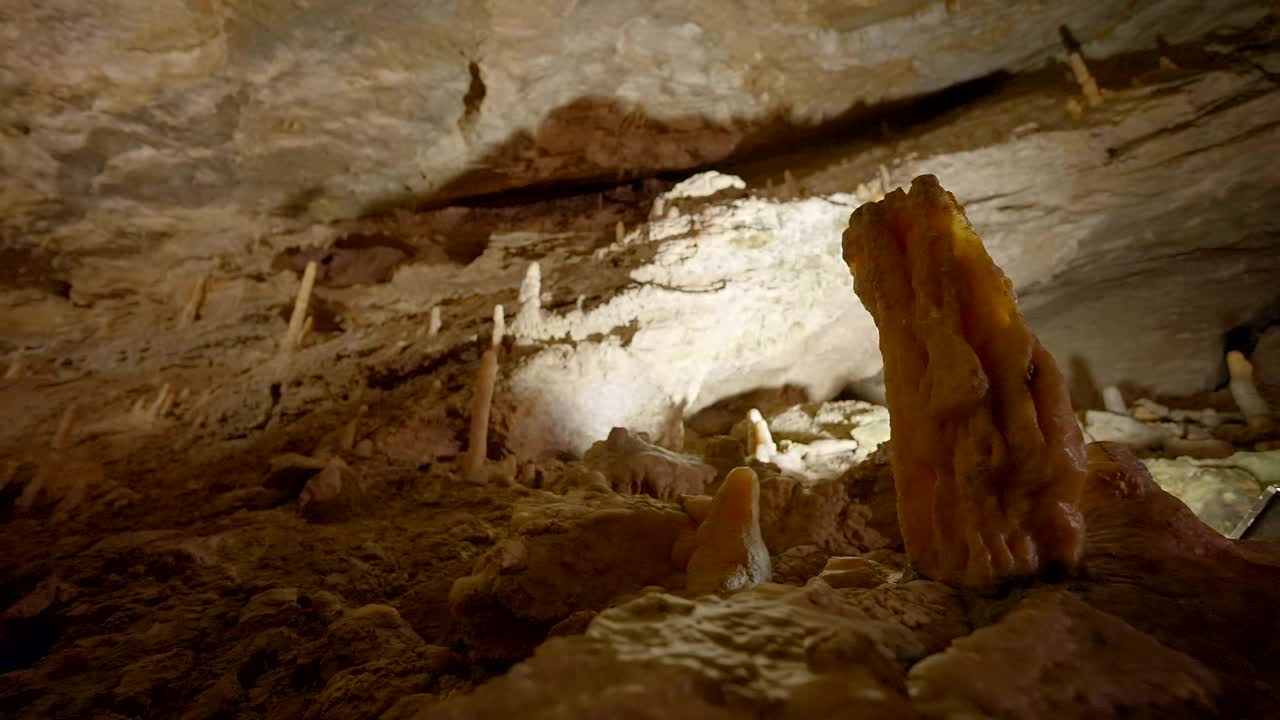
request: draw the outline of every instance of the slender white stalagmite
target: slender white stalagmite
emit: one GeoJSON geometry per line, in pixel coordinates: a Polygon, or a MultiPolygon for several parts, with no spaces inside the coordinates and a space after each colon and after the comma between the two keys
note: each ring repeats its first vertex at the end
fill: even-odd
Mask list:
{"type": "Polygon", "coordinates": [[[315,282],[318,267],[316,261],[309,261],[306,266],[295,301],[283,347],[286,352],[290,352],[298,347],[303,336],[310,296],[315,282]]]}
{"type": "Polygon", "coordinates": [[[491,340],[491,346],[495,348],[500,347],[506,332],[504,305],[494,305],[493,316],[493,332],[491,340]]]}
{"type": "Polygon", "coordinates": [[[519,338],[535,337],[541,321],[541,277],[540,264],[536,261],[532,261],[529,265],[519,291],[520,311],[513,324],[513,334],[519,338]]]}
{"type": "Polygon", "coordinates": [[[773,439],[767,423],[758,409],[752,407],[748,414],[749,425],[748,430],[748,455],[754,457],[761,462],[771,462],[777,453],[777,446],[773,439]]]}
{"type": "Polygon", "coordinates": [[[487,434],[489,425],[491,406],[499,368],[498,358],[504,329],[503,310],[501,305],[496,305],[494,311],[494,334],[490,346],[482,355],[471,407],[468,447],[463,462],[463,474],[465,479],[471,482],[482,482],[486,479],[485,464],[487,453],[487,434]]]}
{"type": "Polygon", "coordinates": [[[179,327],[187,327],[198,319],[206,297],[209,280],[209,274],[205,273],[198,280],[194,286],[187,302],[184,306],[179,317],[179,327]]]}
{"type": "Polygon", "coordinates": [[[1238,351],[1231,351],[1225,356],[1230,377],[1229,388],[1233,398],[1243,415],[1249,428],[1254,429],[1264,429],[1270,427],[1272,421],[1270,407],[1260,394],[1254,381],[1252,364],[1238,351]]]}
{"type": "Polygon", "coordinates": [[[442,325],[442,320],[441,311],[439,306],[433,306],[430,312],[430,316],[428,328],[428,335],[434,337],[440,332],[442,325]]]}

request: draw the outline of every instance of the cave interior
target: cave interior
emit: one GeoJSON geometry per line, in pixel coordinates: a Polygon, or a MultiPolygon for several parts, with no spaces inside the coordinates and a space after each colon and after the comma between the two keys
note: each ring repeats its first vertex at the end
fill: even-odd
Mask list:
{"type": "Polygon", "coordinates": [[[497,0],[455,3],[247,0],[84,3],[69,0],[12,0],[0,18],[0,708],[11,718],[351,719],[472,718],[1280,718],[1280,161],[1280,4],[1270,1],[709,0],[699,3],[497,0]]]}

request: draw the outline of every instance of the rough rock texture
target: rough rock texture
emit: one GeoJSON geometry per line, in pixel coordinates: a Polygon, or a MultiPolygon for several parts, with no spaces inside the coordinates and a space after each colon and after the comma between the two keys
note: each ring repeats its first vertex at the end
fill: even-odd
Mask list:
{"type": "Polygon", "coordinates": [[[912,667],[907,679],[915,707],[927,717],[1069,718],[1116,717],[1201,717],[1213,709],[1213,698],[1222,690],[1213,672],[1190,656],[1171,649],[1115,617],[1091,607],[1068,593],[1041,589],[1022,598],[999,622],[956,641],[945,651],[912,667]]]}
{"type": "Polygon", "coordinates": [[[742,716],[720,705],[722,692],[714,681],[661,664],[621,661],[607,645],[579,638],[553,638],[538,649],[537,660],[521,664],[488,685],[484,691],[445,703],[433,704],[404,718],[459,720],[504,717],[517,717],[543,720],[605,717],[635,720],[729,720],[742,716]]]}
{"type": "Polygon", "coordinates": [[[546,181],[690,167],[723,159],[754,132],[779,121],[813,124],[864,104],[908,97],[1005,69],[1026,68],[1058,52],[1057,25],[1067,23],[1092,52],[1110,54],[1150,45],[1159,34],[1176,42],[1261,16],[1261,4],[1237,0],[1211,10],[1188,0],[1109,6],[1077,2],[1008,14],[1000,2],[983,2],[956,9],[941,0],[894,8],[821,2],[798,9],[781,0],[742,6],[727,2],[656,8],[637,0],[599,5],[557,1],[420,4],[398,0],[367,7],[332,1],[299,8],[279,1],[120,3],[91,7],[65,0],[17,2],[7,9],[0,74],[10,99],[3,113],[7,209],[56,221],[127,205],[194,211],[217,206],[335,218],[413,198],[454,196],[546,181]]]}
{"type": "Polygon", "coordinates": [[[1100,444],[1089,447],[1090,475],[1084,505],[1089,530],[1088,575],[1066,585],[1015,590],[1000,597],[965,596],[934,582],[908,580],[892,553],[831,560],[823,574],[802,588],[768,584],[726,597],[706,596],[695,601],[653,591],[597,615],[582,638],[552,641],[503,679],[431,708],[430,717],[483,717],[513,706],[532,717],[566,717],[564,707],[590,708],[598,714],[649,717],[648,710],[668,707],[670,687],[687,688],[691,711],[730,712],[732,717],[816,717],[812,711],[864,712],[876,717],[1250,717],[1269,712],[1276,675],[1276,627],[1269,620],[1280,571],[1280,547],[1276,543],[1229,541],[1195,519],[1186,507],[1155,485],[1139,460],[1119,446],[1100,444]],[[546,686],[568,687],[566,694],[547,694],[546,686]]]}
{"type": "Polygon", "coordinates": [[[474,658],[484,660],[514,660],[528,655],[546,636],[551,627],[576,611],[601,609],[613,599],[651,585],[680,587],[684,568],[672,562],[672,550],[678,535],[690,528],[690,517],[674,506],[642,496],[619,496],[610,492],[575,492],[562,496],[539,492],[515,507],[507,537],[476,562],[473,574],[455,581],[449,597],[450,607],[474,658]]]}
{"type": "Polygon", "coordinates": [[[621,494],[644,494],[665,499],[674,499],[682,495],[702,494],[716,478],[715,468],[693,457],[674,452],[650,443],[629,433],[623,428],[613,428],[605,440],[596,443],[584,453],[584,462],[604,475],[613,489],[621,494]]]}
{"type": "Polygon", "coordinates": [[[1092,607],[1120,618],[1174,650],[1185,653],[1213,670],[1224,691],[1215,704],[1224,717],[1241,715],[1239,708],[1269,706],[1270,690],[1280,679],[1280,628],[1255,614],[1280,600],[1280,544],[1275,541],[1231,541],[1204,524],[1180,501],[1159,489],[1143,465],[1118,446],[1090,445],[1090,484],[1086,489],[1084,510],[1089,533],[1085,559],[1089,580],[1071,587],[1092,607]]]}
{"type": "Polygon", "coordinates": [[[1134,448],[1148,449],[1162,447],[1167,439],[1180,436],[1182,431],[1179,425],[1172,423],[1159,423],[1143,422],[1128,416],[1099,410],[1087,410],[1084,414],[1083,429],[1089,441],[1104,442],[1118,442],[1134,448]]]}
{"type": "Polygon", "coordinates": [[[729,699],[765,705],[785,699],[795,688],[832,669],[823,662],[830,648],[823,645],[862,641],[862,657],[844,657],[846,663],[891,661],[884,664],[904,666],[943,647],[954,637],[969,630],[958,592],[932,583],[918,582],[903,586],[889,586],[863,591],[834,590],[820,583],[801,589],[770,585],[722,598],[710,597],[696,602],[665,594],[650,594],[600,614],[588,629],[586,637],[608,643],[621,659],[683,667],[718,682],[729,699]]]}
{"type": "Polygon", "coordinates": [[[892,484],[887,488],[890,502],[872,505],[869,501],[876,493],[874,474],[854,468],[839,479],[814,481],[786,473],[765,472],[761,479],[761,523],[765,541],[772,552],[776,554],[800,545],[815,545],[832,554],[850,555],[893,545],[898,536],[896,508],[892,502],[893,493],[892,484]]]}

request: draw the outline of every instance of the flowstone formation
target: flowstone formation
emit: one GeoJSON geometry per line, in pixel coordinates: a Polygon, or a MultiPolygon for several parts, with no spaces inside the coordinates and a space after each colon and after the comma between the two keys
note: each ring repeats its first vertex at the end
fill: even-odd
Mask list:
{"type": "Polygon", "coordinates": [[[900,519],[908,553],[921,572],[936,579],[971,586],[991,586],[1007,577],[1035,575],[1051,569],[1074,571],[1080,562],[1085,529],[1077,506],[1085,479],[1084,442],[1072,412],[1064,376],[1018,312],[1011,283],[987,253],[954,197],[931,174],[914,179],[909,194],[898,190],[855,211],[843,238],[843,255],[854,277],[855,290],[876,321],[885,363],[884,380],[894,436],[892,454],[900,519]]]}

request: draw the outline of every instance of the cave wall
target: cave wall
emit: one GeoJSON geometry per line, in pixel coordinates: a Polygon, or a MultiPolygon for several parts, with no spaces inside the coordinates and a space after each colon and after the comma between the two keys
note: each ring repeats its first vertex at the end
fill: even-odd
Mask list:
{"type": "Polygon", "coordinates": [[[1266,13],[1266,3],[1237,0],[1209,3],[1192,0],[1021,2],[978,0],[684,2],[542,0],[318,2],[162,0],[85,3],[74,0],[24,0],[5,4],[0,69],[3,177],[0,186],[5,226],[57,223],[99,209],[137,206],[178,212],[220,206],[327,220],[424,200],[440,200],[553,180],[611,178],[715,163],[768,131],[830,120],[860,105],[910,98],[999,71],[1027,69],[1061,52],[1058,25],[1067,24],[1089,52],[1104,55],[1202,36],[1214,28],[1246,26],[1266,13]]]}
{"type": "MultiPolygon", "coordinates": [[[[1222,49],[1180,68],[1158,70],[1156,52],[1104,83],[1106,105],[1072,118],[1063,101],[1078,92],[1064,69],[1013,98],[982,98],[907,136],[860,138],[861,147],[810,147],[823,169],[799,178],[804,187],[751,187],[674,210],[648,208],[661,182],[630,183],[548,204],[409,212],[401,204],[557,180],[611,179],[702,164],[731,153],[779,117],[802,124],[832,118],[855,104],[905,98],[1001,70],[1026,69],[1061,54],[1056,24],[1065,22],[1098,57],[1249,24],[1272,6],[1266,3],[1024,3],[1016,13],[997,3],[787,4],[668,6],[621,3],[400,5],[132,4],[12,3],[3,26],[0,207],[0,355],[17,373],[23,419],[0,431],[0,446],[57,423],[61,398],[96,396],[103,416],[115,417],[168,384],[203,398],[201,442],[241,441],[294,430],[301,417],[386,392],[411,405],[416,377],[467,374],[496,302],[513,310],[525,263],[541,258],[552,326],[505,362],[501,401],[517,405],[507,439],[525,457],[580,450],[618,424],[658,434],[675,409],[693,412],[734,393],[789,381],[825,397],[880,370],[874,328],[853,295],[837,248],[851,208],[927,172],[955,192],[1018,290],[1024,309],[1054,354],[1097,384],[1132,382],[1156,392],[1199,392],[1219,379],[1223,333],[1271,301],[1280,239],[1274,212],[1277,94],[1274,48],[1222,49]],[[315,292],[338,319],[290,359],[277,357],[298,275],[273,263],[286,249],[329,244],[350,232],[390,237],[418,254],[383,284],[315,292]],[[199,323],[183,325],[184,307],[208,279],[199,323]],[[423,337],[430,308],[444,308],[445,332],[423,337]],[[372,208],[392,210],[360,221],[330,221],[372,208]]],[[[793,149],[776,135],[770,153],[793,149]]]]}

